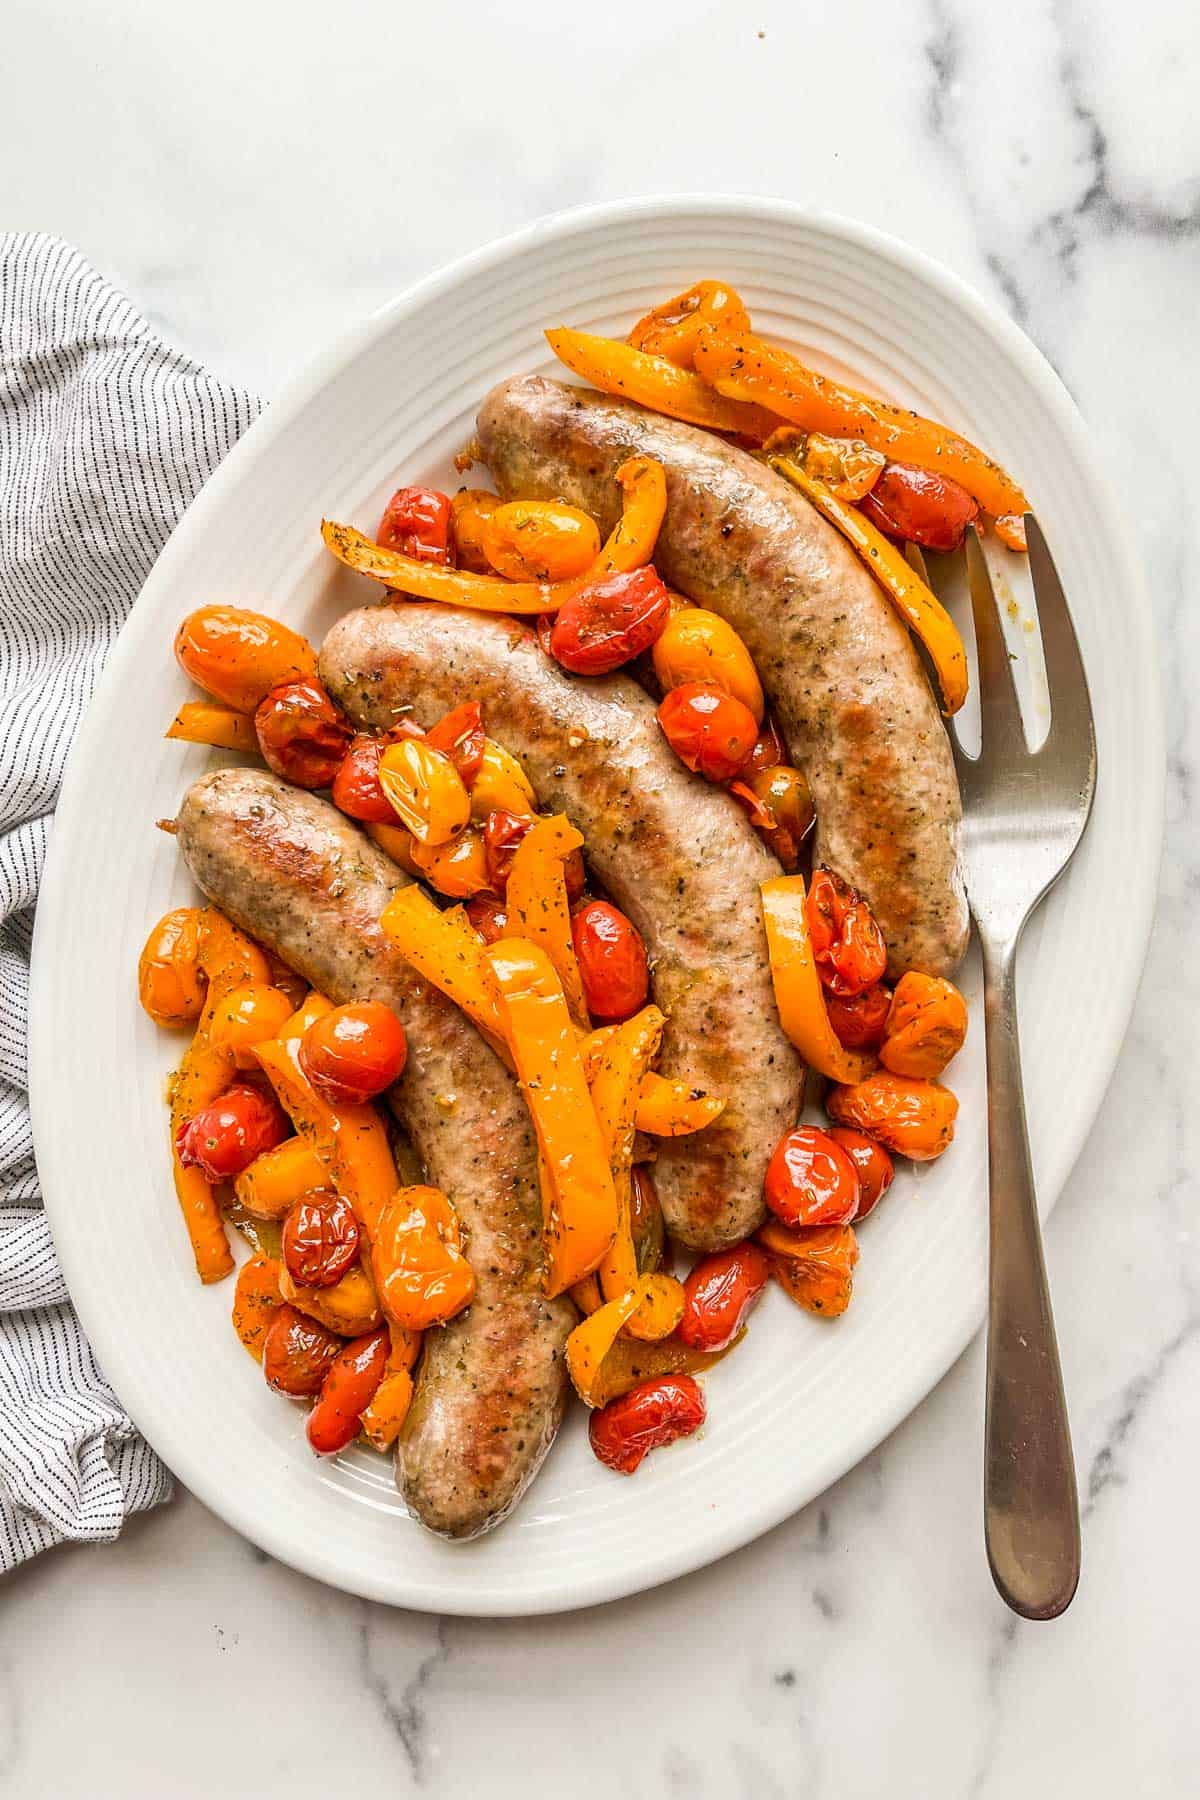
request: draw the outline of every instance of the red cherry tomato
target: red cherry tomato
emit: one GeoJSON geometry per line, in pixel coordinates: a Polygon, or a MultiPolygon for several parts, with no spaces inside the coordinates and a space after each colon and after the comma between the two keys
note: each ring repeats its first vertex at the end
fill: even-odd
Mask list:
{"type": "Polygon", "coordinates": [[[572,939],[581,974],[587,1008],[594,1018],[617,1023],[633,1015],[646,1001],[649,982],[646,954],[640,935],[625,915],[606,901],[593,900],[580,907],[572,916],[572,939]]]}
{"type": "Polygon", "coordinates": [[[218,1182],[234,1179],[261,1154],[283,1142],[292,1132],[287,1120],[276,1101],[250,1085],[236,1085],[198,1112],[180,1128],[176,1141],[180,1162],[185,1166],[198,1166],[209,1181],[218,1182]]]}
{"type": "Polygon", "coordinates": [[[349,817],[368,823],[395,823],[395,814],[380,785],[378,771],[384,744],[380,739],[367,735],[359,735],[354,738],[334,777],[332,784],[332,797],[336,806],[349,817]]]}
{"type": "Polygon", "coordinates": [[[744,779],[766,770],[788,765],[790,761],[786,745],[769,714],[764,718],[757,737],[748,757],[742,765],[739,772],[744,779]]]}
{"type": "Polygon", "coordinates": [[[715,782],[724,782],[740,772],[755,743],[759,731],[753,715],[743,702],[704,683],[687,683],[666,694],[657,711],[658,722],[673,750],[690,769],[715,782]]]}
{"type": "Polygon", "coordinates": [[[944,475],[902,463],[887,462],[871,489],[857,503],[864,515],[885,535],[936,551],[952,551],[961,545],[966,529],[979,513],[978,502],[957,483],[944,475]]]}
{"type": "Polygon", "coordinates": [[[693,1376],[681,1374],[649,1378],[589,1416],[589,1440],[595,1456],[608,1467],[623,1474],[633,1474],[649,1451],[694,1433],[704,1421],[707,1412],[703,1393],[693,1376]]]}
{"type": "Polygon", "coordinates": [[[890,1186],[894,1175],[894,1162],[886,1149],[862,1132],[850,1127],[832,1126],[827,1134],[849,1157],[858,1172],[861,1199],[854,1223],[859,1224],[873,1210],[890,1186]]]}
{"type": "Polygon", "coordinates": [[[486,943],[494,943],[508,934],[508,916],[503,903],[489,895],[480,894],[472,897],[465,902],[465,910],[471,925],[483,938],[486,943]]]}
{"type": "Polygon", "coordinates": [[[814,958],[822,984],[830,993],[843,997],[854,997],[881,980],[886,970],[887,956],[885,941],[864,897],[824,866],[813,872],[806,903],[807,922],[814,958]]]}
{"type": "Polygon", "coordinates": [[[450,543],[452,504],[448,496],[438,491],[418,486],[408,486],[396,491],[387,504],[377,534],[378,543],[417,560],[448,565],[452,562],[450,543]]]}
{"type": "Polygon", "coordinates": [[[381,1002],[370,1001],[343,1005],[317,1019],[304,1035],[299,1052],[301,1067],[313,1086],[335,1105],[359,1103],[371,1099],[397,1080],[406,1063],[407,1045],[403,1027],[390,1008],[381,1002]]]}
{"type": "Polygon", "coordinates": [[[277,1391],[293,1396],[317,1394],[344,1341],[317,1321],[288,1304],[281,1304],[274,1313],[263,1341],[263,1369],[268,1385],[277,1391]]]}
{"type": "Polygon", "coordinates": [[[308,1287],[334,1286],[356,1260],[360,1245],[360,1231],[352,1208],[346,1198],[334,1193],[321,1191],[304,1196],[291,1207],[284,1221],[281,1237],[282,1257],[289,1274],[297,1285],[308,1287]]]}
{"type": "Polygon", "coordinates": [[[495,809],[487,817],[484,827],[484,853],[489,885],[499,893],[505,891],[516,849],[534,823],[534,817],[518,815],[503,809],[495,809]]]}
{"type": "Polygon", "coordinates": [[[351,728],[322,685],[312,677],[273,688],[259,704],[253,719],[261,755],[272,770],[286,780],[305,789],[325,788],[333,782],[353,737],[351,728]]]}
{"type": "Polygon", "coordinates": [[[650,648],[662,633],[670,617],[670,595],[652,566],[648,565],[634,571],[606,576],[588,583],[569,597],[558,613],[549,634],[549,653],[564,667],[575,673],[591,676],[611,672],[650,648]]]}
{"type": "Polygon", "coordinates": [[[486,741],[481,708],[479,702],[467,702],[453,709],[425,734],[425,741],[432,747],[446,754],[454,764],[464,784],[468,789],[473,785],[482,764],[486,741]]]}
{"type": "Polygon", "coordinates": [[[734,1340],[764,1289],[770,1274],[767,1256],[758,1245],[748,1240],[707,1257],[696,1264],[684,1282],[685,1307],[676,1335],[689,1347],[709,1352],[721,1350],[734,1340]]]}
{"type": "Polygon", "coordinates": [[[802,1125],[787,1132],[776,1147],[768,1166],[765,1181],[765,1203],[783,1223],[793,1228],[848,1224],[857,1216],[860,1203],[860,1186],[857,1170],[849,1155],[822,1130],[802,1125]]]}
{"type": "Polygon", "coordinates": [[[892,999],[892,991],[882,983],[875,984],[852,997],[830,993],[826,995],[826,1010],[833,1030],[844,1047],[855,1050],[873,1048],[882,1043],[892,999]]]}
{"type": "Polygon", "coordinates": [[[371,1402],[385,1372],[389,1350],[389,1333],[385,1327],[347,1342],[333,1360],[325,1377],[318,1400],[309,1415],[306,1431],[310,1445],[319,1455],[335,1454],[347,1446],[357,1433],[361,1415],[371,1402]]]}

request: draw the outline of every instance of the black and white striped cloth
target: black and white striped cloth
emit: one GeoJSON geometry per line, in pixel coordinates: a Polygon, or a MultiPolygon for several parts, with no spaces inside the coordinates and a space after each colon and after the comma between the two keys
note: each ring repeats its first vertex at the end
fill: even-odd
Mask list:
{"type": "Polygon", "coordinates": [[[40,1201],[27,1099],[26,1042],[28,971],[34,908],[67,750],[114,638],[179,515],[257,412],[258,402],[220,383],[160,340],[133,307],[68,245],[42,234],[0,234],[0,1570],[65,1539],[94,1542],[114,1539],[126,1515],[169,1498],[171,1479],[105,1381],[69,1303],[40,1201]]]}

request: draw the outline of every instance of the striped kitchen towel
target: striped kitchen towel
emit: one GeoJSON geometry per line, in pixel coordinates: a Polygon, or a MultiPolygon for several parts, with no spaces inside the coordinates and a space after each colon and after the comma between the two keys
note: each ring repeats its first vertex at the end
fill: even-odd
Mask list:
{"type": "Polygon", "coordinates": [[[0,234],[0,1569],[6,1570],[61,1540],[107,1541],[118,1535],[125,1516],[169,1498],[171,1479],[106,1383],[71,1307],[40,1201],[27,1097],[26,1040],[29,956],[34,910],[66,754],[115,636],[181,512],[258,411],[257,401],[228,387],[164,344],[132,306],[69,246],[44,234],[0,234]]]}

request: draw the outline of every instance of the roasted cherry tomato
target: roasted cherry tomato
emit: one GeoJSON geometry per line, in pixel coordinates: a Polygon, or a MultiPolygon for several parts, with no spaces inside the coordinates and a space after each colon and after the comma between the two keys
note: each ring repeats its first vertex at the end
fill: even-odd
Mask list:
{"type": "Polygon", "coordinates": [[[842,996],[826,993],[826,1008],[831,1026],[844,1047],[855,1050],[875,1048],[882,1042],[892,998],[891,991],[884,983],[877,983],[853,996],[842,996]]]}
{"type": "Polygon", "coordinates": [[[826,1099],[827,1112],[838,1123],[858,1128],[879,1141],[891,1152],[918,1161],[934,1160],[952,1141],[959,1102],[951,1091],[936,1082],[911,1078],[880,1069],[857,1084],[833,1086],[826,1099]]]}
{"type": "Polygon", "coordinates": [[[676,688],[665,696],[658,709],[658,722],[673,750],[690,769],[715,782],[724,782],[739,773],[757,738],[757,725],[753,715],[741,701],[705,684],[693,683],[676,688]]]}
{"type": "Polygon", "coordinates": [[[596,561],[600,548],[600,533],[591,517],[575,507],[556,501],[517,500],[492,509],[484,524],[482,534],[483,549],[493,569],[514,581],[559,581],[583,575],[596,561]]]}
{"type": "Polygon", "coordinates": [[[589,1440],[595,1456],[608,1467],[623,1474],[633,1474],[649,1451],[690,1435],[703,1424],[706,1414],[704,1395],[695,1379],[686,1373],[649,1378],[589,1416],[589,1440]]]}
{"type": "Polygon", "coordinates": [[[189,677],[215,698],[238,711],[253,712],[272,688],[317,674],[317,657],[305,639],[276,621],[254,612],[229,606],[213,605],[200,608],[184,620],[175,638],[175,656],[189,677]]]}
{"type": "Polygon", "coordinates": [[[742,640],[722,616],[699,607],[686,606],[676,609],[653,648],[653,667],[664,693],[681,686],[698,684],[716,688],[742,701],[758,722],[762,720],[764,707],[763,694],[754,663],[742,640]]]}
{"type": "Polygon", "coordinates": [[[963,997],[950,981],[910,970],[899,979],[887,1019],[879,1061],[896,1074],[929,1078],[939,1076],[964,1043],[969,1018],[963,997]]]}
{"type": "Polygon", "coordinates": [[[404,1029],[391,1008],[378,1000],[345,1004],[321,1016],[307,1030],[300,1044],[299,1058],[303,1071],[313,1086],[335,1105],[367,1102],[397,1080],[406,1063],[407,1045],[404,1029]]]}
{"type": "Polygon", "coordinates": [[[768,1165],[764,1189],[767,1206],[783,1222],[792,1228],[849,1224],[857,1215],[860,1202],[860,1186],[853,1160],[822,1130],[801,1125],[786,1132],[777,1146],[768,1165]]]}
{"type": "Polygon", "coordinates": [[[345,1198],[335,1193],[322,1191],[306,1195],[291,1207],[283,1223],[281,1241],[283,1261],[293,1281],[300,1287],[330,1287],[336,1284],[355,1261],[360,1248],[360,1231],[352,1208],[345,1198]]]}
{"type": "Polygon", "coordinates": [[[425,734],[425,742],[450,758],[468,790],[473,786],[483,764],[486,742],[481,707],[478,701],[469,701],[453,709],[425,734]]]}
{"type": "Polygon", "coordinates": [[[484,826],[484,843],[489,886],[501,894],[506,887],[516,849],[534,823],[533,817],[517,815],[502,809],[497,809],[489,814],[484,826]]]}
{"type": "Polygon", "coordinates": [[[885,535],[939,552],[952,551],[961,545],[967,527],[980,511],[976,500],[953,480],[936,472],[901,463],[887,462],[868,492],[857,501],[860,511],[885,535]]]}
{"type": "Polygon", "coordinates": [[[277,1391],[296,1397],[312,1395],[319,1391],[344,1341],[323,1325],[289,1304],[282,1304],[274,1314],[263,1342],[263,1371],[268,1384],[277,1391]]]}
{"type": "Polygon", "coordinates": [[[771,1220],[759,1230],[758,1239],[767,1251],[772,1274],[792,1300],[805,1309],[825,1317],[836,1317],[845,1311],[851,1298],[853,1271],[859,1255],[854,1229],[850,1226],[826,1226],[793,1231],[771,1220]]]}
{"type": "Polygon", "coordinates": [[[348,816],[362,822],[387,824],[394,823],[396,815],[380,784],[379,765],[385,746],[384,741],[369,735],[359,735],[354,737],[332,781],[332,797],[335,805],[348,816]]]}
{"type": "Polygon", "coordinates": [[[750,1239],[698,1261],[684,1282],[685,1308],[676,1335],[691,1348],[712,1352],[726,1348],[740,1332],[748,1315],[761,1296],[769,1276],[769,1265],[764,1251],[750,1239]]]}
{"type": "Polygon", "coordinates": [[[287,994],[268,984],[252,982],[239,985],[220,995],[214,1007],[209,1027],[209,1042],[227,1045],[232,1051],[235,1064],[239,1069],[254,1070],[260,1065],[253,1053],[254,1046],[276,1036],[296,1009],[287,994]]]}
{"type": "Polygon", "coordinates": [[[589,1013],[600,1021],[619,1022],[631,1016],[646,1002],[649,980],[645,950],[639,933],[625,915],[607,901],[593,900],[580,907],[572,916],[572,937],[589,1013]]]}
{"type": "Polygon", "coordinates": [[[278,1103],[249,1085],[237,1085],[193,1115],[180,1129],[175,1142],[182,1165],[199,1167],[209,1182],[229,1181],[246,1169],[259,1155],[283,1142],[291,1133],[291,1127],[278,1103]]]}
{"type": "Polygon", "coordinates": [[[372,1264],[379,1301],[391,1322],[408,1330],[420,1331],[448,1320],[472,1302],[476,1289],[476,1278],[461,1249],[461,1227],[451,1204],[442,1191],[423,1186],[401,1189],[385,1206],[379,1218],[372,1246],[372,1264]]]}
{"type": "Polygon", "coordinates": [[[746,777],[745,773],[730,783],[730,791],[748,811],[752,823],[785,869],[790,872],[797,867],[801,845],[815,822],[815,813],[807,781],[799,770],[786,765],[761,770],[746,777]]]}
{"type": "Polygon", "coordinates": [[[508,934],[508,916],[503,902],[487,894],[479,894],[467,900],[465,909],[469,922],[487,944],[496,942],[508,934]]]}
{"type": "Polygon", "coordinates": [[[859,1176],[860,1194],[859,1208],[855,1218],[856,1225],[869,1215],[889,1188],[894,1176],[894,1164],[887,1150],[860,1131],[847,1127],[835,1126],[830,1128],[828,1135],[850,1157],[859,1176]]]}
{"type": "Polygon", "coordinates": [[[584,585],[567,599],[554,620],[549,639],[550,654],[567,670],[582,675],[598,675],[613,671],[649,649],[663,632],[671,613],[668,591],[651,565],[630,572],[607,575],[584,585]]]}
{"type": "Polygon", "coordinates": [[[286,780],[307,790],[330,786],[346,754],[354,733],[319,681],[312,677],[274,688],[260,703],[255,713],[255,728],[261,754],[271,769],[286,780]]]}
{"type": "Polygon", "coordinates": [[[484,533],[488,519],[501,504],[498,495],[486,490],[461,489],[452,499],[452,540],[456,554],[455,560],[459,568],[481,573],[491,573],[491,567],[484,549],[484,533]]]}
{"type": "Polygon", "coordinates": [[[369,1405],[383,1377],[387,1364],[390,1338],[386,1327],[351,1340],[336,1354],[321,1387],[320,1395],[308,1418],[306,1432],[311,1447],[320,1455],[335,1454],[346,1447],[358,1433],[360,1416],[369,1405]]]}
{"type": "Polygon", "coordinates": [[[146,1012],[158,1025],[170,1027],[181,1026],[195,1021],[203,1009],[206,986],[199,962],[201,922],[200,909],[185,907],[173,910],[158,921],[146,940],[138,964],[139,1001],[146,1012]]]}
{"type": "Polygon", "coordinates": [[[807,921],[814,958],[823,987],[837,996],[853,997],[882,979],[886,969],[887,953],[883,936],[864,897],[826,867],[814,870],[806,902],[807,921]]]}
{"type": "Polygon", "coordinates": [[[418,486],[408,486],[396,491],[387,504],[377,534],[377,543],[417,560],[448,565],[452,562],[450,543],[452,505],[448,496],[436,490],[418,486]]]}
{"type": "Polygon", "coordinates": [[[762,771],[788,765],[789,761],[787,748],[773,720],[768,715],[764,718],[753,747],[740,770],[741,778],[749,782],[751,777],[762,771]]]}

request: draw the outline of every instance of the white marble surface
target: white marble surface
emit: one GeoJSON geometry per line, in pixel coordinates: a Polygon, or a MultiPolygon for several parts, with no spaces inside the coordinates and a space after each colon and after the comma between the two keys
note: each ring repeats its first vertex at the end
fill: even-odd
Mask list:
{"type": "Polygon", "coordinates": [[[1057,365],[1089,419],[1141,538],[1163,634],[1169,727],[1169,836],[1158,925],[1129,1039],[1088,1148],[1050,1225],[1048,1248],[1086,1512],[1084,1580],[1073,1610],[1050,1627],[1016,1623],[993,1596],[979,1538],[982,1355],[977,1345],[901,1430],[821,1501],[747,1550],[666,1590],[573,1617],[513,1624],[433,1620],[352,1601],[268,1562],[188,1497],[133,1525],[113,1548],[60,1550],[7,1579],[0,1594],[0,1785],[15,1798],[324,1794],[352,1779],[369,1792],[518,1795],[560,1779],[578,1796],[908,1796],[1180,1796],[1195,1790],[1200,1728],[1192,1695],[1200,1406],[1200,1244],[1191,1228],[1200,1137],[1190,1040],[1197,1011],[1197,525],[1190,452],[1200,400],[1193,327],[1200,266],[1199,26],[1182,0],[1015,0],[1006,9],[963,1],[714,0],[691,6],[408,5],[371,0],[153,7],[136,0],[18,0],[6,10],[7,81],[0,121],[0,220],[61,232],[127,288],[167,335],[268,396],[321,341],[428,269],[549,209],[642,191],[739,190],[815,199],[909,238],[1007,305],[1057,365]]]}

